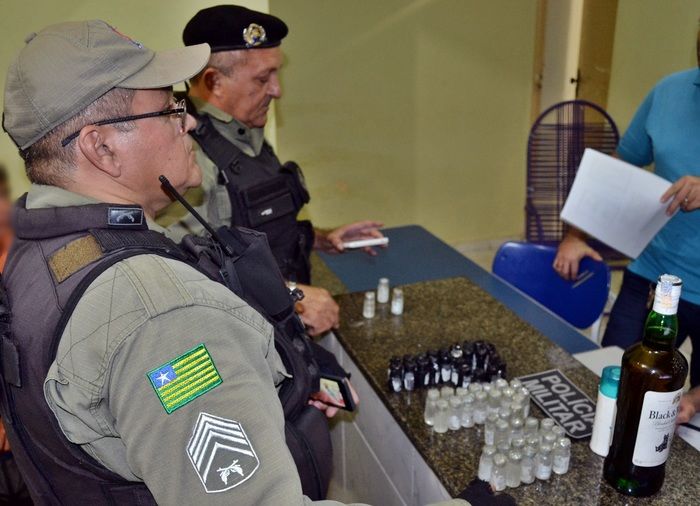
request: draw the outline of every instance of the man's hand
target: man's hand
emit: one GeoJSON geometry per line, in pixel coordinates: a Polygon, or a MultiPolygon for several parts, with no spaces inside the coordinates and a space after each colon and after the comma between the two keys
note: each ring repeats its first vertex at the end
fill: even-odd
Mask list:
{"type": "Polygon", "coordinates": [[[685,423],[691,420],[695,415],[700,405],[700,387],[692,389],[681,397],[680,406],[680,410],[676,420],[677,424],[685,423]]]}
{"type": "Polygon", "coordinates": [[[304,298],[295,305],[298,313],[310,336],[318,336],[328,331],[333,328],[337,328],[339,324],[339,307],[333,299],[328,291],[322,288],[299,284],[298,288],[302,290],[304,294],[304,298]]]}
{"type": "Polygon", "coordinates": [[[685,212],[689,212],[694,210],[700,208],[700,177],[690,176],[684,176],[671,185],[671,187],[661,196],[661,202],[666,204],[670,199],[670,203],[666,211],[667,215],[671,216],[679,209],[685,212]]]}
{"type": "MultiPolygon", "coordinates": [[[[337,414],[340,408],[328,404],[328,402],[332,402],[332,400],[328,394],[324,392],[316,392],[309,397],[308,404],[312,405],[321,411],[324,412],[327,418],[332,418],[337,414]]],[[[346,379],[346,383],[351,393],[355,405],[359,404],[359,398],[349,379],[346,379]]]]}
{"type": "Polygon", "coordinates": [[[559,246],[557,252],[553,265],[554,270],[562,277],[568,280],[573,280],[577,278],[580,261],[587,256],[596,260],[603,261],[599,253],[588,245],[583,237],[582,233],[569,233],[562,241],[559,246]]]}
{"type": "MultiPolygon", "coordinates": [[[[344,225],[326,234],[317,232],[314,248],[329,253],[342,253],[344,250],[343,243],[350,241],[385,237],[378,228],[383,227],[383,223],[369,220],[366,220],[344,225]]],[[[378,253],[371,247],[367,247],[362,250],[371,255],[375,255],[378,253]]]]}

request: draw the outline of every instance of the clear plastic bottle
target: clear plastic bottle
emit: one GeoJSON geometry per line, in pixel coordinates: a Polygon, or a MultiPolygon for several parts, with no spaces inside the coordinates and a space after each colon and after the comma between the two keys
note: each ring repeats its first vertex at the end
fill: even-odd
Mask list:
{"type": "Polygon", "coordinates": [[[437,400],[437,411],[434,420],[433,430],[437,433],[443,433],[447,432],[448,428],[448,409],[449,405],[447,400],[442,399],[437,400]]]}
{"type": "Polygon", "coordinates": [[[560,475],[566,474],[569,470],[571,451],[571,442],[566,436],[558,439],[557,443],[552,452],[552,471],[560,475]]]}
{"type": "Polygon", "coordinates": [[[523,425],[524,425],[522,418],[516,417],[512,417],[510,420],[510,425],[511,431],[510,435],[511,441],[516,438],[522,439],[524,436],[524,429],[523,425]]]}
{"type": "Polygon", "coordinates": [[[468,389],[469,392],[475,395],[478,392],[483,390],[483,387],[481,383],[475,382],[473,382],[469,384],[468,389]]]}
{"type": "Polygon", "coordinates": [[[490,479],[489,481],[494,491],[498,492],[506,489],[506,469],[507,459],[505,455],[498,453],[493,456],[493,465],[490,479]]]}
{"type": "Polygon", "coordinates": [[[373,318],[375,315],[376,306],[375,299],[375,293],[372,291],[367,291],[364,296],[363,309],[362,313],[364,318],[369,319],[373,318]]]}
{"type": "Polygon", "coordinates": [[[462,402],[462,398],[455,395],[450,398],[449,401],[448,429],[452,430],[457,430],[461,428],[462,402]]]}
{"type": "Polygon", "coordinates": [[[434,420],[437,410],[437,402],[439,399],[439,391],[436,389],[429,389],[427,393],[424,414],[424,420],[427,425],[431,426],[434,424],[434,420]]]}
{"type": "Polygon", "coordinates": [[[478,479],[485,481],[490,481],[493,465],[493,458],[497,451],[494,445],[484,445],[481,456],[479,461],[478,474],[478,479]]]}
{"type": "Polygon", "coordinates": [[[376,302],[383,304],[389,302],[389,295],[390,291],[389,284],[389,279],[384,277],[379,279],[377,288],[376,297],[376,302]]]}
{"type": "Polygon", "coordinates": [[[522,451],[521,470],[521,482],[525,484],[533,483],[535,479],[535,460],[537,453],[536,447],[531,446],[525,446],[522,451]]]}
{"type": "Polygon", "coordinates": [[[506,477],[506,483],[509,488],[517,488],[521,482],[521,467],[522,455],[519,450],[511,450],[508,455],[508,459],[506,477]]]}
{"type": "Polygon", "coordinates": [[[532,417],[525,418],[524,431],[525,435],[527,436],[531,434],[537,434],[539,429],[539,422],[536,418],[532,417]]]}
{"type": "Polygon", "coordinates": [[[449,400],[454,394],[454,388],[450,385],[448,386],[442,386],[440,390],[440,398],[445,400],[449,400]]]}
{"type": "Polygon", "coordinates": [[[404,300],[403,289],[396,287],[392,290],[391,311],[392,314],[398,316],[403,314],[404,310],[404,300]]]}
{"type": "Polygon", "coordinates": [[[488,415],[484,425],[484,441],[486,445],[495,445],[496,443],[495,439],[496,423],[499,420],[497,415],[492,413],[493,414],[488,415]]]}
{"type": "Polygon", "coordinates": [[[482,391],[478,391],[475,395],[474,412],[474,420],[475,424],[480,425],[484,424],[486,419],[487,413],[487,396],[486,392],[482,391]]]}
{"type": "Polygon", "coordinates": [[[505,442],[510,444],[509,439],[510,428],[508,422],[502,419],[497,419],[495,426],[495,431],[494,440],[497,447],[501,442],[505,442]]]}
{"type": "Polygon", "coordinates": [[[489,393],[488,413],[497,413],[500,407],[500,403],[502,395],[499,389],[492,388],[489,393]]]}
{"type": "Polygon", "coordinates": [[[474,419],[474,396],[468,393],[462,397],[463,403],[462,409],[461,426],[467,428],[474,427],[475,424],[474,419]]]}
{"type": "Polygon", "coordinates": [[[535,477],[540,480],[547,480],[550,478],[552,470],[552,454],[551,456],[552,449],[551,445],[546,444],[542,444],[539,449],[536,460],[535,473],[535,477]]]}

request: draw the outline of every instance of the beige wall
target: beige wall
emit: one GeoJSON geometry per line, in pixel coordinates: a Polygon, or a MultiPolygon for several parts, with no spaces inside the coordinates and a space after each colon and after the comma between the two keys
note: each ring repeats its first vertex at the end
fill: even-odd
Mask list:
{"type": "Polygon", "coordinates": [[[536,1],[508,0],[356,0],[351,2],[303,0],[270,0],[270,12],[283,18],[290,26],[290,34],[283,45],[288,61],[283,73],[284,96],[277,106],[277,138],[280,157],[296,160],[304,169],[313,199],[308,212],[317,225],[329,226],[365,217],[381,219],[388,225],[419,223],[451,243],[522,234],[525,168],[525,150],[529,118],[536,1]]]}
{"type": "Polygon", "coordinates": [[[657,81],[665,75],[697,65],[695,46],[700,12],[700,0],[619,0],[619,8],[617,17],[608,103],[608,110],[623,133],[631,120],[637,108],[657,81]]]}
{"type": "MultiPolygon", "coordinates": [[[[107,21],[129,36],[156,50],[182,45],[181,34],[185,24],[199,9],[224,3],[220,1],[189,0],[0,0],[0,35],[2,39],[0,46],[0,80],[4,89],[5,73],[13,57],[22,46],[26,35],[49,24],[66,21],[99,18],[107,21]]],[[[0,135],[0,159],[9,169],[13,195],[17,196],[25,191],[28,186],[21,160],[14,145],[3,131],[0,135]]],[[[263,11],[267,11],[269,0],[236,0],[239,4],[263,11]]]]}

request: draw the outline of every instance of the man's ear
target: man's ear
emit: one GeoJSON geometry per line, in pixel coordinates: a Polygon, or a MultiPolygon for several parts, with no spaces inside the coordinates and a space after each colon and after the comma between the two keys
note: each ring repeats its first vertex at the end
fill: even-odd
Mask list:
{"type": "Polygon", "coordinates": [[[82,154],[93,166],[114,178],[119,177],[121,173],[121,164],[113,148],[115,130],[101,126],[89,125],[82,129],[76,140],[78,148],[82,154]]]}
{"type": "Polygon", "coordinates": [[[208,67],[204,72],[200,79],[204,84],[206,90],[210,93],[216,94],[220,85],[221,73],[216,69],[212,67],[208,67]]]}

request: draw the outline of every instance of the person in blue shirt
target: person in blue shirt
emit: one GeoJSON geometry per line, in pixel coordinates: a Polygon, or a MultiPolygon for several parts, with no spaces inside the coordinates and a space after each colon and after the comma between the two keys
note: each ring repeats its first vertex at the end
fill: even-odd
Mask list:
{"type": "MultiPolygon", "coordinates": [[[[653,164],[655,173],[673,183],[661,198],[662,203],[668,203],[667,212],[671,219],[652,240],[639,257],[630,263],[624,274],[621,289],[612,310],[602,342],[603,346],[616,345],[625,348],[641,339],[645,320],[658,276],[665,273],[677,275],[684,281],[678,313],[679,320],[678,345],[689,335],[695,351],[691,360],[690,374],[692,386],[700,385],[700,233],[700,213],[696,212],[700,205],[700,68],[694,68],[666,76],[653,88],[637,111],[617,150],[617,157],[641,167],[653,164]]],[[[579,263],[585,255],[601,261],[600,254],[587,244],[585,235],[580,230],[571,230],[560,244],[553,267],[564,278],[573,279],[577,276],[579,263]]],[[[700,31],[698,41],[698,61],[700,67],[700,31]]]]}

